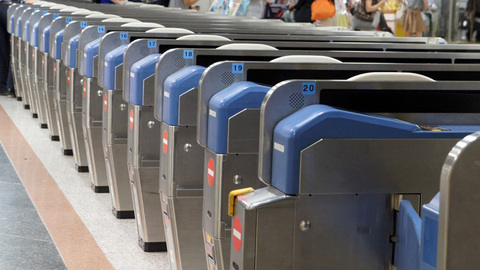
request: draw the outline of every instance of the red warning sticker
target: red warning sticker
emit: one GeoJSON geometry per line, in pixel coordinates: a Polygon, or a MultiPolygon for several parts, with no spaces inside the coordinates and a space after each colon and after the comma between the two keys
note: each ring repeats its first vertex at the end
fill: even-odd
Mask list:
{"type": "Polygon", "coordinates": [[[70,71],[68,71],[67,74],[67,85],[70,85],[70,71]]]}
{"type": "Polygon", "coordinates": [[[104,110],[106,113],[107,109],[108,102],[107,98],[107,94],[105,92],[104,97],[104,110]]]}
{"type": "Polygon", "coordinates": [[[45,58],[46,57],[42,56],[42,67],[45,67],[45,58]]]}
{"type": "Polygon", "coordinates": [[[54,63],[53,68],[54,76],[56,76],[56,70],[57,72],[56,63],[54,63]]]}
{"type": "Polygon", "coordinates": [[[83,96],[85,99],[86,95],[86,81],[84,81],[83,86],[83,96]]]}
{"type": "Polygon", "coordinates": [[[164,130],[163,135],[162,141],[163,149],[164,153],[166,154],[168,150],[168,135],[167,130],[164,130]]]}
{"type": "Polygon", "coordinates": [[[134,120],[133,113],[133,109],[131,109],[130,112],[129,120],[130,124],[130,129],[133,130],[134,120]]]}
{"type": "Polygon", "coordinates": [[[35,61],[35,54],[36,53],[32,52],[32,61],[35,61]]]}
{"type": "Polygon", "coordinates": [[[232,233],[232,237],[235,250],[238,252],[239,252],[241,247],[242,241],[242,228],[240,220],[238,216],[236,216],[233,223],[232,233]]]}
{"type": "Polygon", "coordinates": [[[214,181],[215,171],[214,162],[212,158],[210,158],[208,162],[207,175],[208,173],[208,182],[210,186],[213,186],[214,181]]]}

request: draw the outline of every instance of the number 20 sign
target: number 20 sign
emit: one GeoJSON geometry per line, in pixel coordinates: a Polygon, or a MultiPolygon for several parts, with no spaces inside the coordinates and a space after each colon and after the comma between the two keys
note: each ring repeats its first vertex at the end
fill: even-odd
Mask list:
{"type": "Polygon", "coordinates": [[[315,83],[313,82],[306,82],[302,83],[302,94],[305,95],[314,95],[315,93],[315,83]]]}

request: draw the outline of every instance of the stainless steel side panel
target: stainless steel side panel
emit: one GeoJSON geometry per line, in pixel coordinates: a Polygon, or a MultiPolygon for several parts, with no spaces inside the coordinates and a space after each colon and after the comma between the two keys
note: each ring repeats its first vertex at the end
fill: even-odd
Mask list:
{"type": "Polygon", "coordinates": [[[135,171],[131,180],[132,194],[135,216],[139,237],[145,243],[165,242],[165,236],[161,213],[160,195],[158,192],[158,166],[156,167],[143,167],[135,171]]]}
{"type": "Polygon", "coordinates": [[[38,115],[38,108],[37,93],[38,89],[37,85],[38,81],[38,76],[37,72],[38,66],[37,60],[38,56],[38,50],[33,46],[27,46],[27,56],[26,60],[27,70],[27,79],[26,79],[28,87],[27,88],[27,93],[30,103],[31,112],[38,115]]]}
{"type": "Polygon", "coordinates": [[[421,204],[430,201],[439,189],[439,181],[440,173],[445,157],[459,139],[324,139],[316,142],[302,151],[300,169],[300,194],[327,194],[384,193],[421,193],[421,204]]]}
{"type": "Polygon", "coordinates": [[[11,43],[11,62],[12,70],[13,74],[12,74],[14,82],[15,93],[17,97],[17,98],[21,98],[22,96],[23,91],[18,72],[18,55],[19,45],[18,40],[12,33],[10,37],[11,43]]]}
{"type": "Polygon", "coordinates": [[[129,177],[132,185],[132,193],[139,236],[145,242],[165,242],[165,236],[162,221],[159,189],[159,137],[160,127],[158,123],[150,126],[149,122],[156,121],[153,115],[153,107],[130,105],[129,103],[128,108],[129,117],[128,124],[128,150],[127,161],[129,173],[129,177]]]}
{"type": "Polygon", "coordinates": [[[206,148],[205,151],[203,181],[203,213],[202,213],[205,244],[206,249],[207,263],[215,264],[217,269],[229,269],[230,256],[231,224],[232,219],[228,214],[228,199],[230,191],[247,187],[251,187],[255,189],[264,187],[264,184],[258,179],[257,172],[258,154],[233,154],[229,155],[217,154],[206,148]],[[210,169],[214,175],[213,182],[209,180],[209,175],[210,169]],[[213,169],[212,171],[209,164],[213,164],[213,169]],[[209,240],[210,236],[213,240],[213,244],[209,240]]]}
{"type": "MultiPolygon", "coordinates": [[[[268,187],[256,190],[252,193],[245,194],[236,204],[236,212],[232,219],[232,237],[229,269],[235,270],[244,269],[268,269],[294,269],[294,262],[293,253],[294,249],[295,225],[293,221],[295,217],[295,205],[296,201],[293,197],[288,197],[272,187],[268,187]]],[[[312,268],[304,268],[307,269],[319,269],[318,265],[312,268]]],[[[319,249],[311,252],[320,253],[319,249]]]]}
{"type": "Polygon", "coordinates": [[[44,60],[41,61],[45,63],[43,70],[43,75],[45,83],[44,85],[45,93],[45,99],[44,97],[46,111],[47,115],[47,122],[50,135],[53,139],[53,136],[59,136],[59,130],[58,123],[56,117],[54,102],[55,96],[54,73],[54,68],[53,70],[55,60],[51,58],[48,54],[44,54],[44,60]]]}
{"type": "Polygon", "coordinates": [[[67,109],[67,116],[72,144],[72,148],[74,156],[76,166],[88,166],[85,145],[85,141],[83,137],[82,126],[81,98],[83,91],[83,86],[80,81],[80,77],[75,68],[71,68],[67,67],[66,73],[67,89],[67,97],[66,101],[67,109]]]}
{"type": "Polygon", "coordinates": [[[28,94],[29,90],[29,86],[27,80],[29,71],[27,68],[27,53],[28,49],[24,44],[24,42],[20,39],[22,38],[17,38],[20,47],[18,51],[18,74],[22,85],[22,89],[24,89],[27,94],[27,95],[24,95],[22,100],[24,105],[28,105],[30,104],[30,100],[28,94]]]}
{"type": "Polygon", "coordinates": [[[480,219],[478,205],[479,199],[479,184],[478,177],[480,173],[479,159],[480,141],[480,133],[478,132],[466,137],[455,145],[448,155],[442,168],[440,183],[440,208],[438,230],[438,244],[437,269],[445,270],[448,269],[475,269],[480,267],[480,259],[477,250],[480,240],[478,235],[472,231],[480,226],[480,219]]]}
{"type": "Polygon", "coordinates": [[[91,179],[93,187],[107,187],[108,185],[105,160],[102,143],[102,122],[103,94],[99,95],[97,93],[98,83],[96,78],[91,78],[83,77],[84,84],[82,100],[82,126],[89,169],[91,179]]]}
{"type": "Polygon", "coordinates": [[[170,264],[172,269],[182,269],[187,270],[206,269],[205,257],[203,247],[203,242],[201,224],[202,197],[177,197],[176,199],[162,194],[162,207],[168,251],[170,258],[170,264]]]}
{"type": "Polygon", "coordinates": [[[43,68],[45,64],[45,57],[44,53],[39,50],[36,46],[35,49],[36,55],[34,65],[35,65],[34,74],[34,95],[36,95],[32,97],[32,101],[34,101],[37,107],[38,118],[41,125],[47,125],[47,116],[46,108],[44,100],[45,94],[45,88],[44,90],[45,83],[43,75],[43,68]]]}
{"type": "MultiPolygon", "coordinates": [[[[389,240],[394,233],[394,213],[392,205],[392,199],[390,194],[324,194],[326,195],[301,196],[296,203],[294,219],[285,219],[284,222],[293,220],[293,242],[284,243],[293,247],[293,254],[294,269],[312,269],[316,268],[329,269],[387,269],[392,260],[393,252],[393,243],[389,240]],[[301,222],[305,220],[309,220],[311,226],[307,231],[301,231],[301,222]]],[[[263,260],[266,267],[267,262],[263,257],[277,258],[281,260],[282,256],[273,255],[272,250],[268,248],[268,241],[257,238],[257,246],[263,245],[263,250],[257,250],[257,267],[262,266],[258,263],[263,260]]],[[[272,233],[275,223],[268,219],[264,227],[261,223],[262,210],[258,210],[258,235],[272,233]],[[262,226],[265,231],[261,231],[262,226]]]]}
{"type": "Polygon", "coordinates": [[[173,269],[205,269],[206,267],[202,234],[202,208],[203,194],[202,189],[203,183],[203,149],[195,142],[195,128],[170,126],[162,122],[160,139],[162,143],[160,147],[160,188],[162,195],[162,208],[169,255],[173,269]]]}
{"type": "Polygon", "coordinates": [[[128,122],[126,102],[123,99],[120,91],[111,91],[103,89],[103,94],[104,98],[102,127],[103,127],[102,139],[109,190],[112,198],[112,206],[117,211],[132,211],[133,207],[132,196],[127,166],[127,120],[128,122]]]}
{"type": "Polygon", "coordinates": [[[60,141],[62,145],[62,149],[65,153],[65,151],[72,150],[72,146],[70,134],[67,117],[66,96],[67,87],[66,74],[67,71],[65,66],[61,62],[61,60],[55,60],[53,67],[53,74],[55,83],[54,92],[54,104],[56,116],[57,124],[58,125],[60,141]]]}

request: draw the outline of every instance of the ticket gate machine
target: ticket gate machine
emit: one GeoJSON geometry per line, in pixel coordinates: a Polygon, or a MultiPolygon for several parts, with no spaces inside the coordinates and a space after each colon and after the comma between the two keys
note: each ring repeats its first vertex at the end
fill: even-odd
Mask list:
{"type": "MultiPolygon", "coordinates": [[[[55,40],[55,34],[66,26],[66,20],[71,21],[74,15],[71,14],[79,10],[75,8],[68,8],[66,9],[62,9],[57,12],[46,14],[39,20],[38,39],[38,54],[35,59],[37,63],[36,65],[39,69],[37,83],[37,97],[33,99],[37,100],[39,111],[44,112],[51,139],[56,141],[60,140],[61,133],[56,114],[54,101],[55,97],[55,90],[56,90],[54,81],[57,76],[53,58],[48,56],[52,53],[56,53],[51,49],[56,49],[56,47],[52,46],[55,40]],[[54,22],[57,18],[64,23],[56,24],[55,28],[51,29],[54,22]],[[60,25],[64,27],[61,29],[57,29],[60,25]],[[52,30],[56,30],[53,34],[52,30]]],[[[61,54],[61,48],[58,49],[60,56],[61,54]]],[[[62,149],[72,149],[70,147],[62,149]]],[[[62,135],[63,139],[66,136],[62,135]]]]}
{"type": "Polygon", "coordinates": [[[15,4],[11,4],[8,10],[7,15],[9,19],[7,25],[8,25],[7,30],[10,32],[11,62],[12,75],[14,84],[15,92],[18,101],[22,101],[22,87],[19,79],[18,78],[18,62],[17,58],[18,54],[18,40],[15,35],[16,27],[15,13],[17,12],[17,9],[22,9],[24,5],[15,4]]]}
{"type": "MultiPolygon", "coordinates": [[[[99,89],[97,77],[98,61],[98,50],[100,42],[103,36],[109,31],[122,28],[121,26],[107,26],[108,22],[102,22],[102,25],[89,26],[85,28],[79,36],[78,63],[78,71],[83,81],[82,116],[82,123],[83,135],[87,156],[87,161],[92,183],[92,189],[96,192],[108,192],[108,183],[102,144],[102,108],[103,98],[102,91],[97,89],[99,89]]],[[[114,24],[125,24],[132,21],[130,19],[115,19],[114,24]]],[[[155,24],[150,27],[161,27],[161,25],[155,24]]],[[[123,27],[126,31],[129,27],[123,27]]]]}
{"type": "Polygon", "coordinates": [[[124,85],[123,98],[128,104],[128,111],[127,160],[127,168],[132,191],[134,210],[136,217],[137,226],[139,238],[139,245],[146,251],[165,251],[167,248],[160,215],[156,214],[152,206],[156,207],[159,203],[158,186],[158,159],[154,155],[159,146],[155,135],[160,136],[158,132],[145,130],[153,135],[147,143],[142,144],[135,138],[141,130],[148,129],[157,129],[151,122],[153,121],[141,113],[141,111],[148,110],[149,106],[141,106],[145,103],[143,93],[153,87],[152,81],[154,72],[155,65],[161,54],[155,53],[156,45],[152,40],[136,40],[126,49],[124,59],[124,85]],[[142,54],[142,50],[147,52],[142,54]]]}
{"type": "MultiPolygon", "coordinates": [[[[25,24],[27,20],[33,12],[33,8],[26,8],[21,14],[21,15],[17,22],[17,34],[19,45],[18,53],[19,69],[19,76],[22,85],[22,89],[25,89],[27,93],[23,98],[24,108],[30,108],[30,100],[28,94],[29,90],[32,86],[29,84],[30,80],[29,79],[29,75],[30,69],[28,69],[29,57],[29,53],[28,46],[25,40],[27,35],[24,30],[25,30],[25,24]]],[[[37,117],[37,114],[32,116],[37,117]]]]}
{"type": "MultiPolygon", "coordinates": [[[[178,70],[184,66],[178,66],[178,59],[184,58],[186,52],[189,53],[192,60],[183,60],[189,64],[186,65],[191,65],[195,63],[195,61],[206,62],[210,61],[213,62],[219,61],[222,59],[218,56],[224,54],[223,59],[230,57],[231,59],[236,58],[240,59],[243,58],[248,58],[248,52],[247,54],[239,52],[240,53],[232,53],[226,58],[227,52],[220,52],[216,50],[203,50],[204,51],[209,51],[208,55],[207,52],[199,53],[202,49],[184,50],[186,49],[174,49],[169,51],[163,55],[160,62],[158,63],[157,70],[161,70],[161,72],[158,72],[156,77],[157,79],[156,86],[157,90],[156,94],[156,98],[155,117],[158,119],[162,119],[162,103],[164,99],[170,99],[169,104],[173,98],[175,101],[174,103],[178,102],[177,94],[179,94],[177,89],[173,95],[169,92],[164,94],[162,91],[163,89],[161,82],[165,81],[165,78],[175,71],[174,66],[178,70]]],[[[164,146],[167,148],[167,151],[161,152],[161,160],[167,159],[168,160],[177,160],[183,164],[189,164],[189,168],[193,168],[196,160],[201,160],[201,158],[196,158],[195,152],[199,151],[194,143],[190,143],[195,139],[189,140],[184,138],[186,133],[184,132],[173,133],[169,132],[169,129],[163,127],[164,125],[173,124],[178,128],[192,127],[195,124],[190,123],[188,119],[193,117],[186,117],[186,115],[190,115],[189,112],[191,110],[179,110],[176,106],[172,107],[170,106],[168,110],[174,112],[170,114],[174,114],[178,116],[173,117],[169,116],[169,119],[162,123],[162,130],[167,131],[167,133],[163,135],[164,146]],[[178,145],[182,147],[174,147],[171,145],[177,145],[176,140],[183,141],[178,145]],[[177,118],[181,118],[181,124],[178,123],[179,119],[177,118]],[[188,146],[189,147],[184,150],[183,146],[188,146]],[[168,150],[170,146],[174,150],[168,150]],[[169,154],[174,152],[178,154],[169,154]],[[172,155],[176,158],[171,158],[172,155]],[[171,123],[173,121],[176,123],[171,123]],[[177,111],[179,114],[177,115],[177,111]],[[178,138],[182,137],[182,139],[178,138]]],[[[169,176],[175,175],[177,177],[164,177],[169,179],[174,178],[177,180],[173,181],[161,181],[161,183],[165,183],[165,187],[161,187],[161,190],[166,192],[173,191],[173,193],[169,196],[175,198],[175,191],[178,187],[182,186],[182,191],[187,190],[186,186],[191,190],[193,187],[192,180],[194,183],[191,171],[201,171],[201,169],[195,170],[187,170],[189,171],[182,170],[170,169],[172,165],[165,165],[168,164],[177,164],[176,161],[170,162],[162,162],[160,167],[163,167],[162,171],[162,175],[169,176]],[[186,173],[190,176],[179,177],[179,175],[182,175],[186,173]],[[182,183],[187,182],[189,183],[182,183]]],[[[293,76],[294,71],[289,70],[285,66],[281,68],[276,68],[279,70],[274,70],[272,76],[265,75],[264,71],[257,71],[257,76],[252,76],[257,79],[260,77],[271,77],[276,79],[281,78],[285,78],[289,76],[293,76]],[[282,70],[284,71],[282,74],[282,70]]],[[[193,66],[192,69],[193,70],[185,71],[184,70],[185,74],[179,73],[178,76],[183,79],[175,82],[175,84],[182,85],[184,91],[191,89],[184,82],[183,80],[189,80],[196,77],[195,72],[196,72],[201,74],[201,70],[197,67],[193,66]],[[190,74],[187,76],[186,74],[190,74]]],[[[223,211],[215,211],[219,206],[214,207],[212,206],[210,211],[208,211],[214,220],[220,219],[220,214],[223,211]]],[[[181,94],[184,92],[180,92],[181,98],[186,104],[190,104],[187,100],[192,99],[192,94],[195,91],[191,90],[186,94],[181,94]]],[[[260,54],[267,59],[270,57],[280,56],[282,54],[279,52],[271,52],[265,51],[260,54]]],[[[337,76],[347,76],[353,72],[346,69],[337,72],[337,76]]],[[[221,89],[226,85],[217,83],[216,84],[212,83],[207,89],[211,90],[217,87],[223,86],[221,89]]],[[[383,67],[387,70],[400,70],[406,67],[399,68],[394,65],[383,67]]],[[[299,73],[306,77],[313,76],[319,76],[313,74],[318,72],[311,73],[307,73],[304,71],[299,71],[299,73]]],[[[221,72],[216,74],[212,77],[215,82],[218,77],[224,78],[221,72]]],[[[215,251],[221,252],[222,249],[220,245],[215,246],[215,251]]],[[[349,68],[355,70],[355,74],[359,72],[358,70],[362,68],[362,64],[357,68],[349,68]]],[[[216,194],[214,191],[211,196],[204,196],[204,198],[213,198],[216,194]]],[[[224,192],[226,193],[223,197],[228,197],[229,189],[224,192]]],[[[437,72],[439,70],[445,69],[445,65],[444,67],[438,66],[437,72]]],[[[243,142],[241,148],[245,149],[245,138],[243,142]]],[[[164,208],[172,207],[167,203],[165,203],[164,208]]],[[[248,158],[247,161],[240,162],[243,166],[248,162],[248,158]]],[[[363,65],[363,68],[372,68],[371,66],[363,65]]],[[[227,70],[231,70],[232,64],[230,63],[227,70]]],[[[198,188],[197,186],[197,190],[202,188],[201,181],[198,188]]],[[[230,222],[221,220],[223,221],[218,223],[223,223],[227,224],[230,222]]],[[[409,68],[418,69],[418,67],[412,66],[409,68]]],[[[228,217],[225,210],[225,219],[228,219],[228,217]]],[[[182,108],[192,108],[188,105],[182,108]]],[[[207,116],[209,109],[205,109],[207,116]]],[[[169,222],[175,226],[176,222],[169,222]]],[[[182,232],[186,230],[179,229],[177,230],[182,232]]],[[[206,98],[208,104],[210,97],[206,98]]],[[[238,166],[232,166],[230,167],[238,168],[238,166]]],[[[188,224],[191,224],[192,217],[188,224]]],[[[178,166],[173,165],[173,169],[178,166]]],[[[219,235],[224,235],[224,233],[219,233],[219,235]]],[[[234,174],[232,177],[228,177],[228,179],[233,178],[234,174]]],[[[187,207],[190,209],[195,206],[190,206],[192,207],[187,207]]],[[[300,51],[297,53],[306,53],[300,51]]],[[[313,57],[307,57],[311,60],[313,57]]],[[[461,72],[465,72],[468,70],[463,70],[461,72]]],[[[268,83],[273,83],[273,81],[269,81],[268,83]]],[[[245,46],[245,44],[241,44],[241,46],[245,46]]],[[[449,77],[453,79],[457,77],[449,77]]],[[[226,170],[218,170],[223,172],[226,170]]],[[[171,201],[170,205],[174,205],[171,201]]],[[[172,213],[169,215],[173,215],[176,213],[172,213]]],[[[210,231],[214,231],[212,227],[210,231]]],[[[214,233],[210,232],[210,236],[214,233]]],[[[210,239],[213,237],[205,237],[210,239]]],[[[237,157],[232,157],[238,159],[238,154],[237,157]]],[[[232,158],[229,158],[229,163],[232,158]]],[[[190,201],[193,198],[189,197],[190,201]]],[[[331,68],[328,66],[327,70],[331,68]]],[[[319,53],[317,52],[310,52],[313,53],[319,53]]],[[[329,76],[333,76],[330,73],[329,76]]],[[[214,182],[218,184],[218,181],[214,182]]],[[[224,198],[223,201],[227,201],[224,198]]],[[[185,222],[181,223],[185,225],[185,222]]],[[[214,256],[218,258],[218,255],[214,256]]],[[[194,205],[196,203],[191,203],[194,205]]],[[[456,74],[460,73],[459,71],[456,74]]],[[[425,72],[428,70],[424,70],[425,72]]],[[[265,81],[262,83],[266,83],[265,81]]],[[[227,252],[227,256],[229,255],[227,252]]],[[[200,167],[201,165],[197,166],[200,167]]]]}
{"type": "Polygon", "coordinates": [[[38,105],[39,119],[43,118],[39,116],[43,115],[44,120],[49,130],[51,140],[55,141],[59,141],[59,130],[53,109],[51,112],[48,108],[53,101],[53,88],[49,88],[48,81],[53,81],[53,70],[48,61],[49,57],[51,25],[54,19],[58,18],[59,14],[49,13],[42,16],[43,17],[39,20],[38,35],[38,45],[36,48],[35,62],[37,78],[36,96],[37,97],[32,99],[35,100],[38,105]]]}
{"type": "MultiPolygon", "coordinates": [[[[42,128],[48,128],[48,117],[44,99],[45,89],[45,75],[43,71],[46,67],[46,62],[45,53],[48,53],[49,45],[48,47],[50,29],[49,27],[54,18],[59,17],[59,11],[65,7],[64,5],[58,5],[50,7],[47,11],[40,9],[34,12],[29,21],[30,23],[30,31],[27,29],[24,30],[31,36],[32,43],[30,44],[31,60],[29,67],[30,69],[29,75],[31,88],[27,89],[30,93],[27,93],[30,98],[32,112],[38,114],[39,123],[42,128]]],[[[56,126],[54,126],[49,129],[52,140],[58,140],[58,129],[55,122],[51,124],[56,126]]],[[[65,14],[71,14],[71,12],[62,12],[65,14]]]]}
{"type": "Polygon", "coordinates": [[[47,123],[45,117],[44,111],[40,110],[40,106],[37,97],[39,89],[43,86],[38,83],[39,76],[41,72],[41,67],[38,66],[39,62],[37,57],[38,51],[39,34],[38,32],[39,22],[42,17],[50,12],[56,11],[66,6],[60,5],[49,5],[35,8],[32,7],[33,12],[26,18],[28,9],[22,14],[23,33],[22,33],[24,45],[24,54],[26,61],[26,68],[24,73],[25,81],[28,86],[26,89],[25,95],[28,99],[30,108],[34,118],[38,117],[41,128],[47,128],[47,123]]]}
{"type": "Polygon", "coordinates": [[[270,142],[271,176],[268,187],[240,196],[236,201],[232,228],[231,269],[309,269],[317,267],[334,268],[387,269],[392,261],[394,245],[391,240],[395,232],[394,209],[398,209],[398,194],[416,194],[419,204],[432,198],[438,190],[438,175],[445,156],[459,138],[479,128],[476,118],[477,110],[472,106],[479,92],[471,82],[398,82],[394,85],[390,82],[310,81],[304,80],[285,82],[274,87],[262,104],[260,127],[262,134],[270,134],[265,138],[260,137],[260,150],[266,141],[270,142]],[[288,103],[294,95],[299,93],[303,98],[301,109],[288,103]],[[461,109],[457,104],[462,95],[465,99],[461,109]],[[419,125],[409,123],[402,120],[415,120],[419,125]],[[435,106],[425,105],[434,100],[435,106]],[[282,103],[284,110],[277,110],[282,103]],[[327,105],[309,105],[320,103],[327,105]]]}
{"type": "MultiPolygon", "coordinates": [[[[271,53],[281,55],[276,49],[270,46],[259,44],[237,44],[237,47],[226,45],[219,48],[204,58],[203,64],[199,59],[197,49],[173,49],[163,55],[157,66],[156,81],[156,98],[155,117],[161,121],[162,139],[162,145],[160,153],[160,167],[161,177],[160,185],[163,215],[169,246],[175,247],[170,254],[171,265],[175,265],[180,269],[193,269],[205,263],[204,257],[200,255],[204,250],[202,240],[201,224],[202,186],[202,150],[195,141],[195,106],[199,81],[205,69],[210,63],[223,59],[272,59],[271,53]],[[187,170],[181,169],[186,166],[190,168],[187,170]],[[183,60],[179,66],[179,59],[183,60]]],[[[223,80],[228,80],[228,76],[222,76],[223,80]]]]}
{"type": "Polygon", "coordinates": [[[98,56],[100,60],[98,70],[98,83],[103,89],[102,124],[103,130],[102,137],[102,141],[110,193],[112,197],[113,214],[118,218],[126,218],[133,217],[133,207],[131,190],[127,167],[127,122],[128,116],[125,102],[122,97],[123,67],[123,58],[125,50],[130,42],[130,38],[140,37],[145,38],[148,36],[158,38],[162,37],[166,38],[170,37],[172,38],[187,34],[191,34],[193,32],[183,29],[157,28],[153,34],[151,29],[148,34],[144,34],[133,32],[121,32],[117,31],[106,34],[100,43],[98,56]]]}
{"type": "Polygon", "coordinates": [[[88,172],[88,166],[85,145],[85,141],[83,137],[82,122],[82,100],[84,81],[81,79],[77,69],[77,63],[76,63],[79,38],[81,31],[90,24],[99,24],[98,20],[102,20],[102,18],[86,18],[81,21],[72,21],[66,26],[63,33],[62,56],[63,63],[66,67],[66,83],[67,87],[66,96],[66,112],[72,144],[72,148],[75,161],[75,167],[78,172],[88,172]]]}
{"type": "MultiPolygon", "coordinates": [[[[273,61],[274,63],[231,61],[215,64],[203,75],[198,108],[200,117],[197,129],[200,136],[198,140],[200,144],[204,143],[208,146],[205,151],[203,189],[204,195],[203,224],[207,262],[213,265],[215,269],[229,268],[231,219],[228,215],[227,206],[230,190],[251,187],[257,188],[262,186],[256,175],[257,168],[259,111],[246,105],[256,102],[254,98],[246,99],[240,107],[237,100],[243,100],[247,92],[239,91],[245,89],[255,89],[260,86],[254,82],[262,84],[275,84],[276,80],[298,77],[309,78],[345,78],[359,73],[378,70],[389,71],[395,71],[421,70],[428,73],[429,67],[414,65],[401,65],[383,64],[369,65],[353,63],[346,63],[340,64],[315,62],[315,56],[300,56],[296,55],[282,57],[273,61]],[[242,67],[242,72],[236,76],[234,82],[228,87],[217,82],[221,74],[231,70],[235,67],[242,67]],[[249,127],[247,132],[244,127],[247,122],[249,127]],[[233,103],[229,106],[229,100],[233,103]],[[303,62],[302,66],[297,65],[303,62]]],[[[461,73],[467,70],[452,71],[456,68],[452,65],[441,65],[431,72],[438,72],[437,77],[447,79],[457,78],[455,74],[461,73]],[[446,78],[442,71],[447,74],[446,78]]],[[[263,95],[259,95],[256,100],[258,108],[263,100],[263,95]]],[[[300,98],[289,101],[299,104],[300,98]]]]}
{"type": "MultiPolygon", "coordinates": [[[[12,52],[12,56],[14,59],[14,82],[16,86],[20,86],[16,90],[17,97],[23,98],[24,108],[29,109],[30,107],[30,101],[24,92],[30,87],[27,83],[28,73],[26,68],[29,62],[27,59],[29,55],[27,53],[28,47],[24,40],[28,37],[30,37],[28,32],[24,34],[25,25],[28,18],[36,9],[40,8],[40,5],[20,5],[15,11],[12,18],[10,19],[11,25],[15,29],[12,29],[14,34],[12,42],[14,44],[12,52]]],[[[53,6],[54,4],[45,5],[44,8],[48,6],[53,6]]],[[[36,113],[33,117],[37,117],[36,113]]]]}
{"type": "Polygon", "coordinates": [[[164,51],[174,47],[196,46],[211,47],[216,47],[230,41],[225,38],[217,36],[192,36],[181,37],[176,40],[160,39],[144,39],[136,40],[130,44],[125,52],[123,74],[124,86],[123,99],[129,103],[128,110],[127,163],[129,177],[132,187],[132,192],[140,244],[145,249],[148,242],[162,250],[166,249],[165,237],[162,224],[162,213],[157,211],[160,207],[159,184],[159,148],[160,126],[154,117],[153,109],[153,101],[154,95],[153,86],[155,69],[158,59],[164,51]],[[157,142],[158,146],[154,147],[157,142]]]}
{"type": "MultiPolygon", "coordinates": [[[[50,48],[50,58],[46,61],[52,61],[47,65],[53,67],[53,74],[52,81],[49,86],[53,85],[54,93],[53,103],[59,132],[59,136],[61,144],[61,150],[64,155],[73,155],[71,139],[66,113],[66,100],[67,78],[66,80],[67,71],[66,66],[62,62],[62,50],[63,36],[66,25],[75,19],[85,17],[82,15],[75,15],[74,14],[67,16],[61,16],[53,21],[50,28],[51,33],[49,42],[50,48]]],[[[82,13],[86,15],[91,14],[90,12],[74,12],[77,13],[82,13]]]]}

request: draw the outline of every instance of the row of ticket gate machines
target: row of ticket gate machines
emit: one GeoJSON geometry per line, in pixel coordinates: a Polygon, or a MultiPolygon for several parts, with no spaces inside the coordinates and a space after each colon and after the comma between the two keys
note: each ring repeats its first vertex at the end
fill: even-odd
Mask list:
{"type": "Polygon", "coordinates": [[[140,246],[146,251],[168,251],[171,269],[480,269],[479,205],[480,145],[480,115],[480,47],[476,45],[449,45],[440,38],[395,38],[380,32],[354,32],[339,28],[321,28],[303,24],[290,24],[136,4],[123,6],[96,5],[73,1],[39,2],[12,5],[8,12],[16,95],[48,131],[52,140],[60,140],[63,154],[73,154],[77,171],[90,173],[94,192],[111,192],[113,211],[116,218],[136,218],[140,246]]]}

